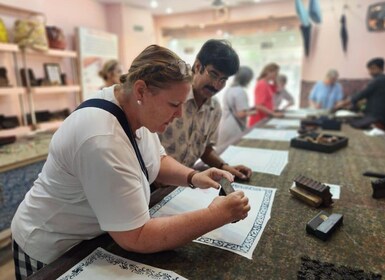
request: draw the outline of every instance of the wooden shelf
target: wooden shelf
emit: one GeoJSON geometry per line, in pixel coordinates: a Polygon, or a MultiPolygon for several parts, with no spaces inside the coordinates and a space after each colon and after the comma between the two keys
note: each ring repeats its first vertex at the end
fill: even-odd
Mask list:
{"type": "Polygon", "coordinates": [[[2,14],[5,14],[18,17],[22,17],[24,16],[26,17],[34,15],[41,15],[42,13],[40,12],[29,10],[17,7],[10,6],[6,4],[0,4],[0,9],[2,14]]]}
{"type": "MultiPolygon", "coordinates": [[[[36,51],[28,48],[24,51],[28,54],[40,55],[58,57],[77,58],[77,55],[78,56],[76,51],[69,50],[49,49],[46,51],[36,51]]],[[[19,46],[17,44],[11,43],[0,43],[0,51],[7,52],[20,52],[19,46]]]]}
{"type": "Polygon", "coordinates": [[[26,93],[26,89],[22,87],[4,87],[0,88],[0,96],[15,95],[21,95],[26,93]]]}
{"type": "Polygon", "coordinates": [[[49,49],[46,51],[36,51],[31,49],[27,49],[25,50],[26,54],[38,55],[55,57],[70,58],[77,58],[77,56],[78,56],[76,51],[68,50],[50,49],[49,49]]]}
{"type": "Polygon", "coordinates": [[[34,94],[51,94],[60,93],[73,92],[77,92],[81,90],[80,86],[78,85],[69,85],[67,86],[51,86],[33,87],[31,88],[31,92],[34,94]]]}
{"type": "Polygon", "coordinates": [[[32,130],[31,126],[20,126],[15,128],[9,129],[0,129],[0,137],[14,136],[19,137],[31,137],[38,133],[42,132],[51,131],[56,131],[60,126],[63,122],[62,120],[55,120],[57,121],[52,121],[37,123],[37,129],[33,130],[32,130]]]}
{"type": "Polygon", "coordinates": [[[19,48],[17,44],[9,43],[0,43],[0,51],[7,52],[19,52],[19,48]]]}

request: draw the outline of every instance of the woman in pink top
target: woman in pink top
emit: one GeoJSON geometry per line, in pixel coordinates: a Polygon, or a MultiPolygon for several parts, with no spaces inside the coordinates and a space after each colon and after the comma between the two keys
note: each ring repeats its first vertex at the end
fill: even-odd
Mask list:
{"type": "Polygon", "coordinates": [[[277,77],[279,71],[279,67],[276,63],[271,63],[266,65],[259,76],[258,81],[255,87],[254,96],[255,108],[257,109],[257,113],[251,116],[249,122],[249,127],[255,124],[265,117],[283,117],[283,114],[279,112],[274,112],[274,95],[276,91],[275,81],[277,77]]]}

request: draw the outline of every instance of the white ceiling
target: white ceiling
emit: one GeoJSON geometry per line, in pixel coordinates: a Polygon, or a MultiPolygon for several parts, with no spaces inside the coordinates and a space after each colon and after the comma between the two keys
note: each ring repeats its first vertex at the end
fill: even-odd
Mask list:
{"type": "MultiPolygon", "coordinates": [[[[129,6],[151,10],[153,15],[157,15],[168,14],[167,9],[171,8],[173,13],[181,13],[186,12],[206,10],[215,8],[212,4],[215,0],[155,0],[159,3],[157,8],[152,8],[150,4],[152,0],[95,0],[102,3],[123,3],[129,6]]],[[[288,1],[294,1],[292,0],[222,0],[226,5],[230,7],[248,5],[257,5],[263,3],[269,2],[288,1]]]]}

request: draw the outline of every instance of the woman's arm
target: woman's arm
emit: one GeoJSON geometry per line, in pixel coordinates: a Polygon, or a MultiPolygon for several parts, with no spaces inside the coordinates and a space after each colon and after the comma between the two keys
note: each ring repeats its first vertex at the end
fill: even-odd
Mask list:
{"type": "Polygon", "coordinates": [[[275,112],[269,109],[263,105],[257,105],[259,104],[255,105],[256,109],[258,110],[256,111],[261,111],[271,117],[280,118],[284,117],[284,114],[281,112],[275,112]]]}
{"type": "MultiPolygon", "coordinates": [[[[170,156],[164,156],[161,160],[161,164],[158,176],[156,180],[162,184],[180,186],[188,186],[187,178],[190,173],[195,171],[194,170],[183,165],[170,156]]],[[[198,172],[191,177],[191,181],[194,186],[201,188],[207,188],[211,187],[215,188],[219,188],[218,181],[223,177],[227,178],[229,181],[233,181],[232,175],[228,172],[220,170],[216,168],[211,168],[202,172],[198,172]]]]}
{"type": "Polygon", "coordinates": [[[241,118],[248,117],[248,116],[256,114],[256,108],[254,107],[250,108],[248,110],[244,110],[236,112],[236,116],[237,118],[241,118]]]}
{"type": "Polygon", "coordinates": [[[125,250],[143,253],[150,253],[173,249],[181,246],[206,233],[228,223],[238,220],[246,218],[250,207],[248,200],[241,191],[237,191],[225,197],[217,196],[207,208],[168,217],[161,217],[151,219],[141,227],[130,231],[116,232],[109,232],[110,236],[125,250]]]}

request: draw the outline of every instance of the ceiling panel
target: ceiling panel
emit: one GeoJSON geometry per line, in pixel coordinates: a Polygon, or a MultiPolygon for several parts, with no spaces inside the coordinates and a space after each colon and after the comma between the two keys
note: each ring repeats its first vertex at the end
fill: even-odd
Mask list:
{"type": "Polygon", "coordinates": [[[214,2],[223,2],[227,6],[232,7],[236,6],[253,5],[257,5],[263,3],[269,2],[290,1],[295,1],[293,0],[95,0],[102,3],[123,3],[130,6],[140,8],[151,10],[154,15],[160,15],[168,13],[167,9],[172,9],[172,13],[179,13],[197,11],[215,9],[214,2]],[[158,7],[154,8],[150,6],[152,1],[156,1],[158,3],[158,7]]]}

